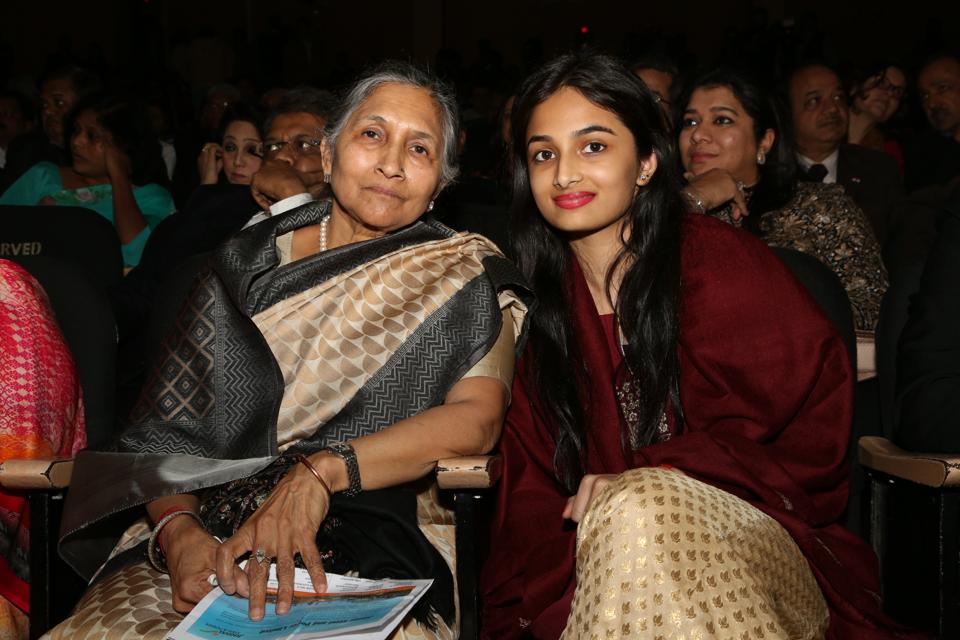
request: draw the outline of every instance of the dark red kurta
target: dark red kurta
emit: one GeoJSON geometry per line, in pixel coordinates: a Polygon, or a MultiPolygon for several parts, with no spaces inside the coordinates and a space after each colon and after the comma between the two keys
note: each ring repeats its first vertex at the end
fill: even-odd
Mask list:
{"type": "MultiPolygon", "coordinates": [[[[620,446],[620,418],[613,390],[615,369],[602,324],[578,266],[572,268],[574,328],[588,365],[592,402],[586,409],[588,423],[587,473],[620,473],[630,468],[666,464],[742,498],[781,522],[808,559],[831,610],[830,639],[901,637],[887,629],[879,608],[875,557],[868,546],[836,523],[847,502],[849,470],[845,460],[850,435],[854,378],[843,342],[805,289],[759,239],[706,216],[691,216],[685,221],[682,251],[682,300],[679,343],[680,393],[686,420],[682,435],[625,455],[620,446]]],[[[566,621],[575,584],[575,526],[560,516],[569,495],[553,478],[554,439],[551,430],[532,407],[526,384],[535,365],[527,356],[521,360],[500,448],[505,463],[492,530],[492,551],[482,574],[483,633],[486,638],[559,637],[566,621]]]]}

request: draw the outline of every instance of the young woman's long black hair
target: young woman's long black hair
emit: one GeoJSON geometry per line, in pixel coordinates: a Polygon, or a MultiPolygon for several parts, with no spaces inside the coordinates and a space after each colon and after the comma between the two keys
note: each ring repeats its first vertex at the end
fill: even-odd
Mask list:
{"type": "MultiPolygon", "coordinates": [[[[588,400],[581,391],[589,375],[577,346],[572,323],[568,263],[575,259],[564,236],[545,221],[534,202],[527,171],[527,127],[535,108],[561,88],[574,88],[595,105],[614,113],[634,135],[638,158],[657,157],[657,169],[649,183],[641,188],[625,215],[624,245],[607,276],[608,283],[621,264],[625,270],[614,307],[627,343],[624,347],[625,363],[642,390],[639,433],[634,436],[641,445],[654,441],[661,415],[669,405],[680,415],[676,348],[680,299],[680,255],[682,204],[679,197],[679,180],[677,158],[672,135],[666,130],[653,94],[620,61],[604,55],[582,52],[560,56],[529,77],[522,86],[512,111],[513,165],[512,244],[519,266],[531,282],[538,297],[538,307],[532,318],[530,338],[534,374],[532,394],[540,399],[537,407],[556,430],[555,470],[558,479],[570,492],[575,492],[583,475],[587,426],[582,403],[588,400]]],[[[621,434],[626,456],[631,438],[621,434]]]]}

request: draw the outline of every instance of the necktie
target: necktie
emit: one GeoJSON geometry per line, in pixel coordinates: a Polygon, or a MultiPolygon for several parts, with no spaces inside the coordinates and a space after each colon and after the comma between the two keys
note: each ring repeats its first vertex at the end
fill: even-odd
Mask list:
{"type": "Polygon", "coordinates": [[[829,173],[827,168],[822,164],[817,163],[812,165],[807,169],[806,176],[806,180],[810,182],[815,182],[820,183],[829,173]]]}

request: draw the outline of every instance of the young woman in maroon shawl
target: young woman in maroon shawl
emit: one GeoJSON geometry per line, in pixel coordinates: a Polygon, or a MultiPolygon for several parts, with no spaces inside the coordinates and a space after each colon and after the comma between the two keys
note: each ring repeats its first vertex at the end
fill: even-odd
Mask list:
{"type": "Polygon", "coordinates": [[[846,448],[850,430],[853,376],[842,342],[803,288],[759,240],[708,217],[682,215],[675,150],[649,91],[615,60],[599,55],[573,54],[554,60],[526,81],[513,110],[515,178],[514,243],[520,266],[534,286],[540,305],[533,319],[529,346],[519,367],[501,446],[504,464],[490,554],[482,579],[484,635],[489,638],[669,637],[896,638],[879,611],[874,557],[867,546],[836,524],[847,498],[846,448]]]}

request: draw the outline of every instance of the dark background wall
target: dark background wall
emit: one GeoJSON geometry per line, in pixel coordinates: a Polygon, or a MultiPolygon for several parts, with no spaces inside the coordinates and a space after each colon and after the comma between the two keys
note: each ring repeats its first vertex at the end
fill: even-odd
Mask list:
{"type": "Polygon", "coordinates": [[[919,49],[939,43],[960,42],[960,2],[906,2],[890,3],[832,0],[791,0],[684,2],[610,2],[602,0],[396,0],[391,2],[338,0],[91,0],[80,2],[0,2],[4,71],[7,76],[38,74],[52,52],[103,61],[113,67],[145,70],[163,67],[199,76],[227,69],[235,73],[256,64],[259,73],[277,73],[278,63],[287,82],[325,74],[335,65],[354,67],[384,57],[407,57],[433,62],[436,52],[444,47],[454,50],[467,62],[478,57],[478,41],[483,39],[510,64],[521,66],[524,50],[539,47],[547,55],[588,39],[615,49],[635,48],[658,38],[704,59],[735,42],[755,19],[777,24],[790,19],[801,30],[814,25],[829,36],[829,45],[838,58],[848,60],[874,55],[878,48],[897,57],[914,56],[919,49]]]}

